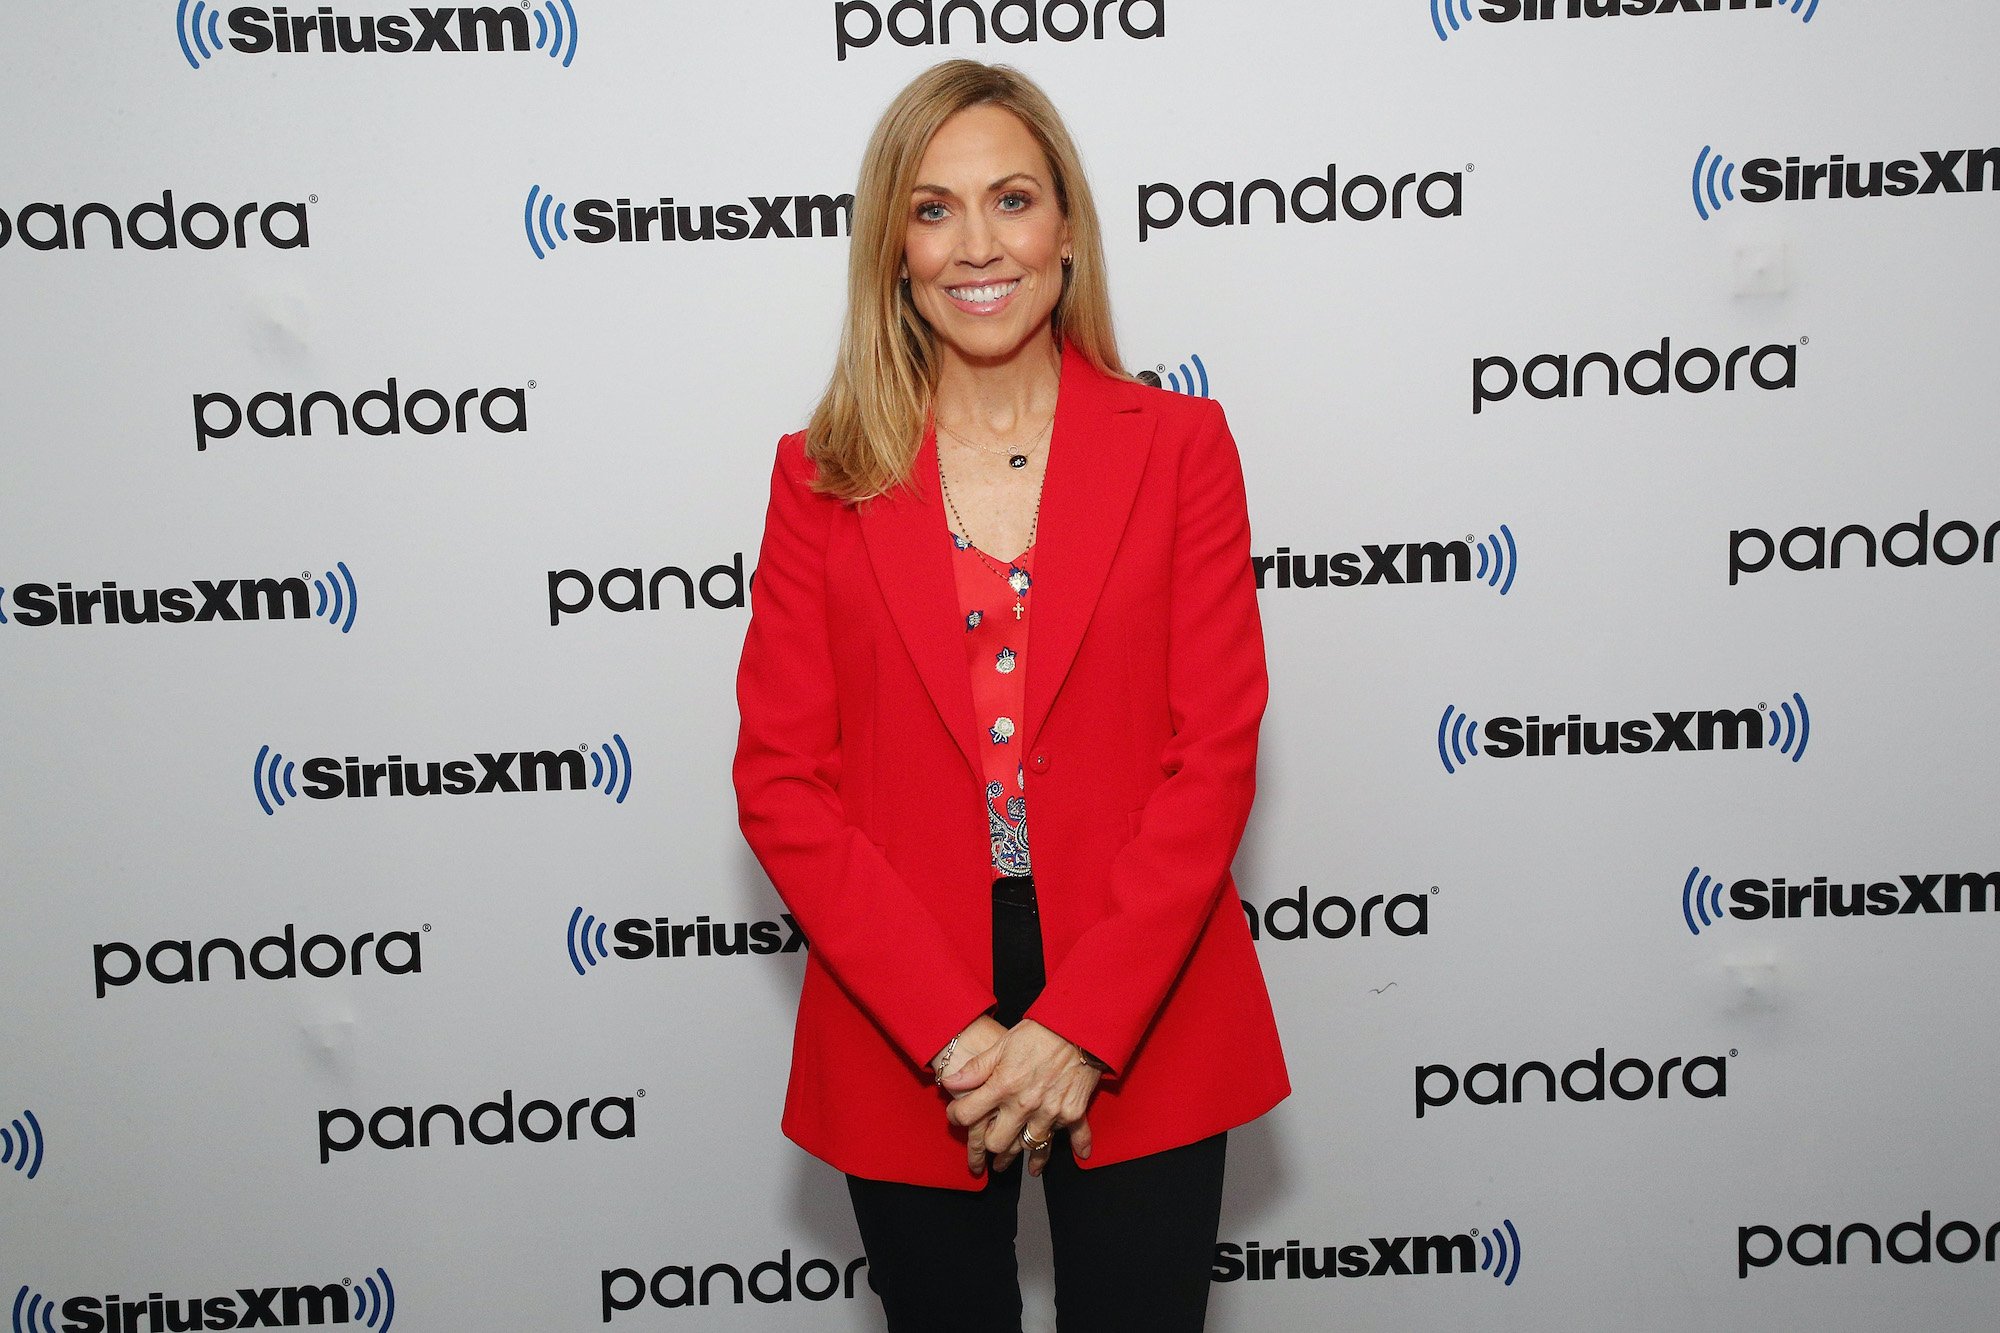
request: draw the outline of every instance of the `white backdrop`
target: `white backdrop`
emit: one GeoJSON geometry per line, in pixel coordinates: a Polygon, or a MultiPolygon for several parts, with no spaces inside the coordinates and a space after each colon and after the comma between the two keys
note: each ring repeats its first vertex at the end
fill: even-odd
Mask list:
{"type": "Polygon", "coordinates": [[[948,54],[1014,61],[1047,86],[1087,150],[1129,365],[1224,401],[1245,456],[1274,683],[1257,811],[1238,865],[1292,1061],[1295,1096],[1233,1139],[1214,1328],[1984,1328],[1995,1296],[2000,1174],[1990,1143],[1995,865],[1994,525],[2000,516],[1989,363],[2000,343],[1992,6],[1970,0],[1651,4],[1600,19],[1506,0],[1127,0],[1072,42],[1077,5],[958,4],[926,45],[923,3],[539,1],[514,17],[438,9],[428,50],[324,52],[325,37],[424,33],[413,9],[21,0],[0,63],[0,261],[10,388],[0,401],[0,663],[8,723],[0,775],[0,1303],[10,1331],[178,1328],[197,1297],[209,1327],[865,1329],[873,1315],[839,1179],[776,1132],[799,954],[733,823],[731,683],[774,441],[803,421],[829,364],[842,294],[844,228],[797,199],[849,190],[868,126],[907,77],[948,54]],[[588,241],[590,216],[660,202],[784,225],[738,240],[588,241]],[[1647,753],[1509,755],[1510,721],[1575,715],[1647,753]],[[467,800],[342,795],[389,759],[466,764],[467,800]],[[1771,179],[1835,159],[1903,194],[1758,200],[1771,179]],[[1272,194],[1333,170],[1342,217],[1277,223],[1272,194]],[[1873,915],[1814,914],[1813,880],[1873,889],[1873,915]],[[125,599],[186,623],[103,623],[106,583],[125,599]],[[1779,878],[1807,890],[1787,917],[1742,918],[1779,878]],[[1397,217],[1360,183],[1412,175],[1397,217]],[[1698,386],[1739,349],[1734,389],[1698,386]],[[1834,570],[1812,549],[1850,524],[1834,570]]]}

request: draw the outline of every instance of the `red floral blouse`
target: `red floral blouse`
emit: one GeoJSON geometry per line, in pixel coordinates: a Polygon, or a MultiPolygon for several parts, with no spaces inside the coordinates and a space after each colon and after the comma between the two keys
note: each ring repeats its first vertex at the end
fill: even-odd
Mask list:
{"type": "Polygon", "coordinates": [[[955,580],[964,627],[974,706],[982,732],[982,755],[993,870],[996,876],[1024,876],[1030,873],[1023,764],[1018,750],[1027,738],[1016,736],[1025,702],[1025,655],[1030,615],[1033,547],[1008,562],[992,559],[961,536],[952,532],[955,580]]]}

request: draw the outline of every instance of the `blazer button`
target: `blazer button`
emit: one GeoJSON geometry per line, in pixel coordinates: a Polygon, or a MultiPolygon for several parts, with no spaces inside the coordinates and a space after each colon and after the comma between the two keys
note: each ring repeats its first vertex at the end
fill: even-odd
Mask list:
{"type": "Polygon", "coordinates": [[[1050,758],[1046,752],[1041,752],[1033,755],[1029,762],[1029,766],[1032,771],[1038,774],[1046,773],[1050,766],[1050,758]]]}

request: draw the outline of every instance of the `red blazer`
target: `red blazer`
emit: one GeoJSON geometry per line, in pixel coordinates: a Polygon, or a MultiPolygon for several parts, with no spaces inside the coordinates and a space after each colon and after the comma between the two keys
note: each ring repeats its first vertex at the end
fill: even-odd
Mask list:
{"type": "MultiPolygon", "coordinates": [[[[1092,1105],[1093,1168],[1189,1143],[1260,1116],[1290,1091],[1267,992],[1229,869],[1252,802],[1257,736],[1267,685],[1240,463],[1218,405],[1104,376],[1067,348],[1036,540],[1034,620],[1020,742],[1048,982],[1028,1015],[1111,1065],[1092,1105]]],[[[810,940],[783,1124],[787,1137],[844,1172],[871,1178],[977,1190],[926,1062],[992,1003],[990,852],[972,699],[933,439],[923,441],[908,490],[853,506],[813,492],[801,434],[781,440],[737,684],[741,723],[734,773],[743,835],[810,940]]]]}

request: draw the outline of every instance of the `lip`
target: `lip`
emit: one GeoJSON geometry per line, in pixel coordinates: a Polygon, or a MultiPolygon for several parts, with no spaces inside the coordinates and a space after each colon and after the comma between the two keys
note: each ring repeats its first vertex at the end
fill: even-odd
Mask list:
{"type": "Polygon", "coordinates": [[[941,288],[946,299],[961,312],[978,316],[988,316],[1000,312],[1019,294],[1023,284],[1021,279],[1017,278],[1003,281],[972,284],[958,284],[941,288]],[[970,300],[960,296],[959,292],[973,292],[986,293],[995,291],[999,293],[983,300],[970,300]]]}

